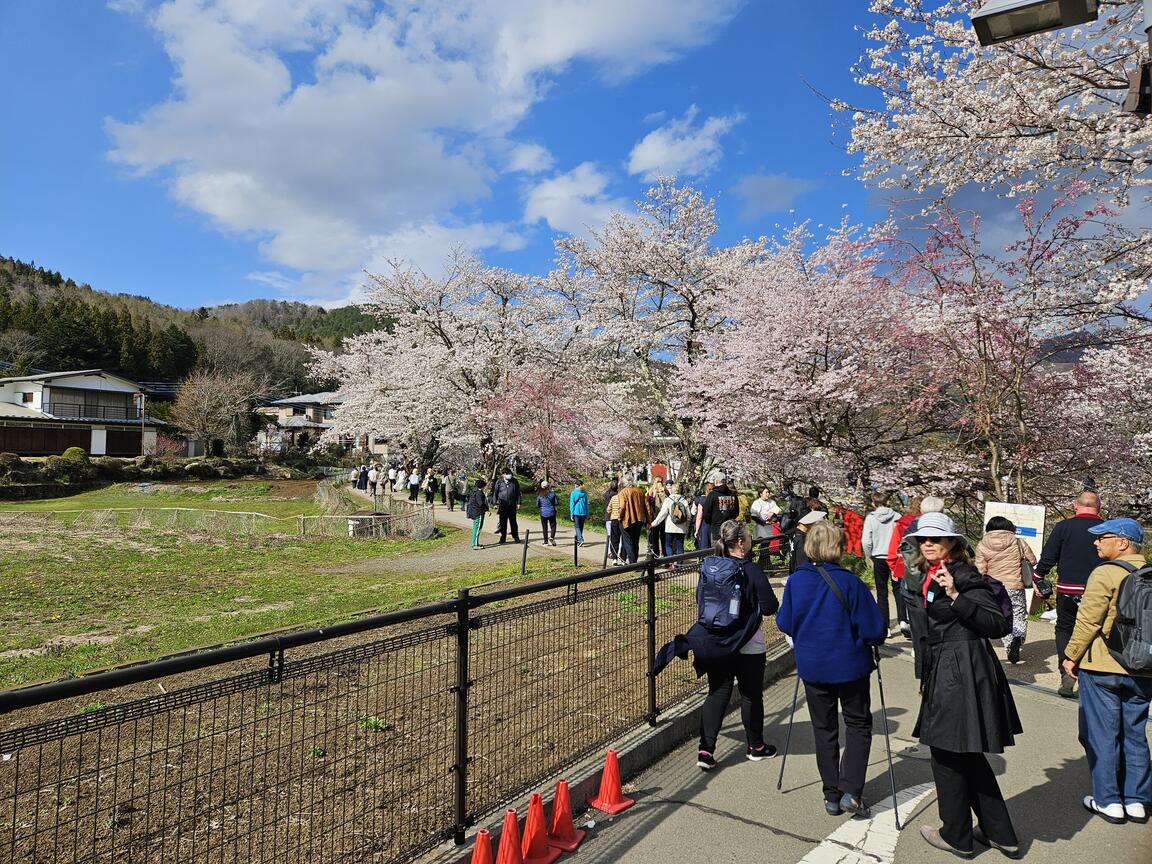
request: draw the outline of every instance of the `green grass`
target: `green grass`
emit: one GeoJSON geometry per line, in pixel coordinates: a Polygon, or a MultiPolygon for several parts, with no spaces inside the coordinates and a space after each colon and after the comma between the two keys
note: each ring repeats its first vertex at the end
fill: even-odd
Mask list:
{"type": "MultiPolygon", "coordinates": [[[[56,678],[130,661],[149,659],[192,647],[235,641],[264,631],[332,623],[368,609],[387,610],[415,605],[452,594],[461,587],[519,578],[519,562],[468,568],[419,559],[459,539],[451,528],[431,541],[277,537],[241,541],[163,531],[86,530],[54,524],[49,541],[33,526],[10,529],[0,549],[0,608],[4,608],[5,626],[0,636],[0,652],[49,648],[32,656],[0,656],[0,688],[56,678]]],[[[565,575],[573,569],[548,559],[531,560],[526,579],[565,575]]]]}
{"type": "Polygon", "coordinates": [[[152,491],[140,491],[142,484],[128,483],[116,484],[100,489],[60,498],[0,503],[0,511],[21,511],[48,512],[78,510],[177,508],[255,512],[278,517],[322,514],[324,510],[311,494],[316,485],[309,481],[278,482],[251,480],[201,482],[187,481],[177,483],[159,482],[151,485],[152,491]]]}

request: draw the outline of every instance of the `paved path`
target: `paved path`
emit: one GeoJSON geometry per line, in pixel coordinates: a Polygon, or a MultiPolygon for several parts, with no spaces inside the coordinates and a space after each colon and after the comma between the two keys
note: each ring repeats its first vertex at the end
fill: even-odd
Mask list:
{"type": "MultiPolygon", "coordinates": [[[[583,862],[721,864],[728,862],[915,864],[955,859],[928,846],[919,835],[919,826],[939,823],[929,763],[910,752],[918,699],[910,658],[893,655],[882,662],[894,757],[894,770],[905,829],[895,832],[883,735],[874,736],[865,798],[875,806],[872,820],[825,816],[802,688],[782,790],[776,790],[780,759],[751,764],[743,758],[743,741],[738,714],[730,714],[717,749],[721,767],[706,775],[695,766],[695,741],[688,743],[635,779],[628,785],[638,804],[614,819],[590,812],[597,825],[578,854],[583,862]]],[[[1152,824],[1112,826],[1086,812],[1079,801],[1088,790],[1087,764],[1077,740],[1077,703],[1038,686],[1020,684],[1012,688],[1026,732],[1003,757],[991,757],[1028,859],[1056,864],[1149,864],[1152,860],[1152,824]]],[[[769,740],[783,747],[795,679],[791,676],[765,691],[766,725],[769,740]]],[[[878,734],[881,728],[879,695],[873,678],[873,700],[878,734]]],[[[1000,853],[977,847],[977,859],[999,861],[1000,853]]]]}

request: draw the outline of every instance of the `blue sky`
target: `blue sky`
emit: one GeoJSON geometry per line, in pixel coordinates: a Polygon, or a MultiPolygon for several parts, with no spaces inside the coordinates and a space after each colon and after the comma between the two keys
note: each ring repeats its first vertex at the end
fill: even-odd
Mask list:
{"type": "Polygon", "coordinates": [[[356,293],[363,271],[400,257],[433,271],[453,244],[467,245],[489,263],[538,274],[549,269],[557,232],[582,232],[635,201],[657,173],[674,173],[716,197],[723,243],[776,232],[776,224],[876,219],[875,194],[842,173],[853,164],[828,108],[809,88],[858,102],[871,98],[853,85],[850,68],[865,46],[857,27],[868,23],[866,4],[704,0],[428,0],[415,12],[394,12],[412,5],[356,0],[0,0],[0,70],[6,117],[0,144],[0,253],[48,267],[101,290],[138,294],[186,308],[263,296],[338,304],[356,293]]]}

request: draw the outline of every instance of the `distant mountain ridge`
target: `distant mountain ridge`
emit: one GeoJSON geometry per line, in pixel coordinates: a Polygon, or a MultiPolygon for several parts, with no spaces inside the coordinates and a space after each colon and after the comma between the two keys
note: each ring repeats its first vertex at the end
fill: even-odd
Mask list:
{"type": "Polygon", "coordinates": [[[308,345],[337,351],[343,338],[376,328],[376,320],[352,306],[330,309],[298,302],[258,299],[243,303],[184,310],[130,294],[105,292],[29,262],[0,256],[0,360],[12,364],[0,376],[24,374],[32,368],[60,371],[82,368],[104,368],[137,380],[178,381],[198,367],[225,371],[243,369],[268,373],[287,390],[324,389],[308,375],[308,345]]]}

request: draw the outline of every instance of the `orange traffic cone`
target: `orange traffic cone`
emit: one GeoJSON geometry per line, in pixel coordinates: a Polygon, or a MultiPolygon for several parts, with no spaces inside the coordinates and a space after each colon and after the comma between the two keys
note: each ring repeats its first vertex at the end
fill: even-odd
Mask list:
{"type": "Polygon", "coordinates": [[[584,838],[586,833],[583,829],[575,828],[571,807],[569,788],[566,779],[561,779],[558,783],[554,799],[552,817],[549,830],[548,843],[556,848],[569,852],[575,851],[584,838]]]}
{"type": "Polygon", "coordinates": [[[633,806],[636,801],[623,796],[617,755],[614,750],[608,749],[599,792],[597,796],[589,802],[589,806],[613,816],[633,806]]]}
{"type": "Polygon", "coordinates": [[[520,835],[516,810],[510,809],[506,812],[500,836],[500,840],[496,864],[523,864],[520,835]]]}
{"type": "Polygon", "coordinates": [[[533,793],[530,797],[530,801],[524,831],[522,848],[524,864],[551,864],[561,855],[561,850],[548,845],[542,796],[538,793],[533,793]]]}
{"type": "Polygon", "coordinates": [[[490,832],[486,829],[480,829],[476,836],[472,855],[470,860],[470,864],[492,864],[493,857],[490,832]]]}

